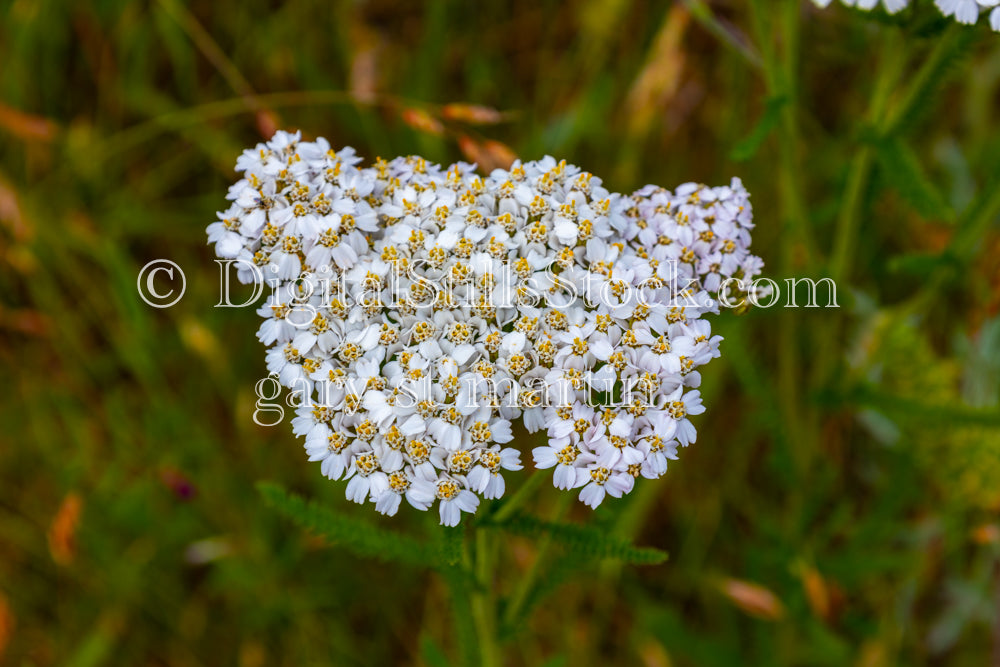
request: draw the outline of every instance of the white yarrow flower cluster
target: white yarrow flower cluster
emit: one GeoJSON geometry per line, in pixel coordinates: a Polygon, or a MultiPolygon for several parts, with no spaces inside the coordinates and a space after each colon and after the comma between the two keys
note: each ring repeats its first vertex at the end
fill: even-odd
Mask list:
{"type": "Polygon", "coordinates": [[[686,184],[673,192],[649,186],[628,197],[607,191],[596,176],[548,157],[480,177],[464,162],[443,169],[414,156],[361,168],[352,148],[333,151],[325,140],[303,141],[300,135],[280,132],[270,141],[244,153],[236,164],[243,177],[229,190],[230,205],[206,231],[219,257],[236,260],[242,282],[264,281],[270,288],[257,337],[270,348],[265,358],[271,375],[309,399],[298,411],[292,427],[327,478],[347,480],[347,497],[391,516],[404,500],[421,511],[437,503],[442,524],[457,525],[463,512],[475,512],[481,498],[499,498],[506,492],[503,471],[521,469],[519,452],[511,446],[513,421],[519,420],[528,432],[547,430],[548,445],[532,451],[537,468],[553,468],[555,487],[578,490],[582,501],[595,508],[608,493],[616,498],[630,491],[637,477],[656,478],[697,435],[689,417],[702,413],[698,368],[720,354],[705,314],[718,312],[718,299],[732,290],[727,278],[751,280],[763,266],[749,251],[752,217],[747,193],[737,178],[726,188],[686,184]]]}
{"type": "MultiPolygon", "coordinates": [[[[958,22],[969,25],[975,24],[979,20],[981,12],[991,10],[989,14],[989,21],[993,30],[1000,32],[1000,0],[935,0],[935,4],[946,17],[953,17],[958,22]]],[[[889,13],[897,13],[908,6],[910,0],[840,0],[843,4],[865,10],[870,10],[880,5],[884,7],[889,13]]],[[[830,5],[833,0],[813,0],[814,4],[824,8],[830,5]]]]}

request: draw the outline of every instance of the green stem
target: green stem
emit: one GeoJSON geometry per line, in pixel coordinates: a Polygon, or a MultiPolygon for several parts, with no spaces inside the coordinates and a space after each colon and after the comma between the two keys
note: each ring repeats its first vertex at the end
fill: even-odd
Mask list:
{"type": "Polygon", "coordinates": [[[761,69],[763,64],[761,56],[745,43],[744,39],[730,27],[724,24],[717,19],[708,5],[704,0],[682,0],[693,17],[724,45],[730,48],[754,68],[761,69]]]}
{"type": "Polygon", "coordinates": [[[798,75],[801,4],[796,0],[786,0],[781,17],[781,28],[784,47],[780,61],[772,63],[773,70],[771,96],[785,96],[787,101],[782,107],[780,129],[780,183],[787,234],[783,234],[783,259],[787,268],[791,268],[798,254],[807,265],[814,251],[812,232],[803,198],[799,150],[800,140],[798,75]]]}
{"type": "MultiPolygon", "coordinates": [[[[781,17],[782,37],[784,41],[783,58],[772,61],[772,95],[785,95],[788,101],[783,105],[779,136],[779,182],[782,216],[785,229],[780,238],[781,272],[787,276],[795,272],[796,256],[801,248],[808,255],[810,233],[805,208],[802,202],[798,158],[799,135],[797,107],[798,103],[797,67],[798,57],[800,3],[796,0],[785,0],[781,17]]],[[[799,321],[792,311],[783,310],[779,339],[782,351],[779,357],[778,381],[785,422],[788,426],[789,449],[800,475],[806,474],[811,447],[807,441],[800,387],[801,364],[799,346],[799,321]]]]}
{"type": "Polygon", "coordinates": [[[457,641],[461,665],[473,665],[478,654],[477,647],[477,629],[472,622],[474,616],[472,612],[473,608],[467,574],[457,567],[442,569],[442,575],[448,587],[454,621],[454,631],[457,641]]]}
{"type": "MultiPolygon", "coordinates": [[[[832,254],[829,266],[829,276],[837,283],[848,277],[848,268],[855,249],[857,233],[860,222],[863,199],[871,169],[874,153],[869,142],[865,141],[851,162],[844,200],[837,222],[832,254]]],[[[888,31],[882,43],[882,52],[879,62],[879,70],[866,121],[867,126],[876,132],[882,132],[888,102],[905,64],[905,44],[899,29],[893,29],[888,31]]]]}
{"type": "Polygon", "coordinates": [[[870,146],[866,145],[860,148],[850,163],[848,179],[844,195],[844,200],[838,217],[828,273],[836,285],[845,277],[850,259],[853,255],[863,196],[871,168],[873,153],[870,146]]]}
{"type": "MultiPolygon", "coordinates": [[[[537,555],[528,571],[518,584],[511,596],[504,613],[503,624],[505,628],[511,628],[517,621],[528,597],[535,585],[552,544],[552,535],[547,533],[540,541],[537,555]]],[[[552,521],[558,521],[563,518],[578,495],[574,493],[563,492],[559,494],[552,516],[552,521]]]]}
{"type": "MultiPolygon", "coordinates": [[[[838,287],[849,277],[850,264],[854,254],[861,220],[865,193],[867,189],[875,154],[869,139],[863,138],[863,142],[851,161],[842,205],[840,209],[836,225],[832,251],[828,267],[828,275],[838,287]]],[[[868,131],[877,133],[884,132],[889,101],[902,75],[907,58],[906,41],[901,31],[897,29],[889,29],[883,39],[874,89],[864,123],[868,131]]],[[[812,381],[814,387],[826,386],[839,359],[834,351],[837,339],[842,335],[843,325],[839,323],[820,332],[812,381]]]]}
{"type": "Polygon", "coordinates": [[[497,667],[502,664],[502,658],[497,639],[496,616],[496,601],[493,582],[494,576],[494,567],[495,545],[493,532],[487,529],[479,528],[474,530],[475,538],[475,574],[478,584],[477,590],[473,593],[471,603],[473,619],[479,646],[480,664],[484,667],[497,667]]]}
{"type": "MultiPolygon", "coordinates": [[[[764,76],[771,99],[784,98],[779,129],[777,177],[782,225],[780,237],[780,273],[792,276],[799,261],[808,261],[813,252],[812,232],[802,197],[801,171],[799,163],[798,74],[799,35],[801,6],[798,0],[783,0],[776,13],[774,4],[753,0],[751,4],[752,21],[764,60],[764,76]],[[780,40],[775,37],[772,23],[777,14],[780,40]]],[[[799,348],[798,319],[785,310],[779,330],[778,389],[785,429],[786,444],[801,475],[808,464],[806,457],[809,451],[800,384],[801,364],[799,348]]]]}

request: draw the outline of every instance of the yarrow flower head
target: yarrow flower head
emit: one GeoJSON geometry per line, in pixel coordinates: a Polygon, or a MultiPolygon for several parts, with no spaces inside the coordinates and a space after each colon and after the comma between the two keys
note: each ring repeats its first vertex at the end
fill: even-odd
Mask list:
{"type": "Polygon", "coordinates": [[[522,469],[520,452],[512,446],[514,421],[530,432],[546,431],[547,443],[531,452],[536,468],[552,468],[555,487],[579,492],[580,500],[592,507],[631,491],[638,477],[657,478],[697,434],[690,418],[702,412],[699,368],[719,355],[719,338],[705,317],[762,271],[762,261],[749,252],[752,218],[749,196],[738,179],[720,188],[686,183],[673,191],[647,185],[630,196],[609,192],[598,177],[550,157],[480,176],[465,162],[443,168],[413,156],[361,166],[352,148],[334,151],[324,139],[304,142],[299,134],[281,132],[238,158],[239,181],[229,189],[229,206],[206,231],[219,257],[234,261],[241,281],[270,287],[257,337],[269,348],[265,358],[270,374],[305,399],[291,425],[327,478],[347,480],[346,497],[392,516],[404,501],[422,511],[437,505],[442,524],[455,525],[483,499],[503,497],[505,471],[522,469]]]}
{"type": "MultiPolygon", "coordinates": [[[[969,25],[975,24],[979,20],[981,12],[989,11],[989,22],[993,30],[1000,32],[1000,0],[934,0],[935,6],[947,17],[953,17],[958,22],[969,25]]],[[[880,5],[884,7],[889,13],[897,13],[908,6],[910,0],[840,0],[843,4],[865,10],[870,10],[880,5]]],[[[824,8],[830,5],[833,0],[813,0],[814,4],[824,8]]]]}

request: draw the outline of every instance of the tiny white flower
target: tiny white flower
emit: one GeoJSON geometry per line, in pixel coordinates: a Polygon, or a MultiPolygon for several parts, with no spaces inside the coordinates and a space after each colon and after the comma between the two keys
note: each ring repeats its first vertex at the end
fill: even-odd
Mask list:
{"type": "Polygon", "coordinates": [[[595,463],[591,468],[578,471],[586,483],[581,490],[579,498],[583,503],[595,509],[602,503],[606,494],[618,498],[630,491],[634,484],[634,479],[628,472],[613,470],[595,463]]]}
{"type": "Polygon", "coordinates": [[[461,512],[474,513],[479,506],[479,499],[474,493],[461,487],[458,482],[448,477],[444,477],[436,483],[436,496],[439,501],[440,524],[447,526],[456,526],[460,521],[461,512]]]}

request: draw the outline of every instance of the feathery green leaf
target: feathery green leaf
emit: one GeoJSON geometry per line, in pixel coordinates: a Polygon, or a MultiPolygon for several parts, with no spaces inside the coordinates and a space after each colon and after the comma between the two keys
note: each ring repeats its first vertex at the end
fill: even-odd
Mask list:
{"type": "Polygon", "coordinates": [[[926,175],[915,152],[904,141],[897,137],[890,137],[877,142],[877,154],[883,178],[925,218],[951,220],[955,217],[953,212],[934,184],[926,175]]]}
{"type": "Polygon", "coordinates": [[[871,387],[860,386],[849,401],[858,405],[874,408],[892,417],[929,425],[938,425],[951,428],[961,425],[1000,428],[1000,410],[973,408],[962,405],[945,405],[933,404],[881,391],[871,387]]]}
{"type": "Polygon", "coordinates": [[[449,567],[441,569],[441,575],[447,583],[451,599],[451,608],[453,612],[454,629],[460,656],[459,664],[466,665],[473,665],[479,662],[479,650],[473,618],[471,596],[472,589],[470,585],[466,570],[462,570],[456,567],[449,567]]]}
{"type": "Polygon", "coordinates": [[[301,527],[328,538],[331,542],[361,556],[406,563],[413,565],[438,568],[443,564],[439,557],[439,550],[416,538],[380,528],[362,519],[338,514],[316,503],[289,492],[279,485],[269,482],[259,482],[258,489],[266,503],[301,527]]]}
{"type": "Polygon", "coordinates": [[[554,542],[573,554],[597,558],[612,558],[635,564],[657,564],[666,561],[668,557],[667,553],[661,550],[649,547],[637,547],[627,539],[609,534],[597,528],[578,524],[546,521],[526,514],[517,514],[508,520],[499,524],[484,523],[480,525],[485,528],[498,528],[521,536],[535,536],[548,533],[554,542]]]}
{"type": "Polygon", "coordinates": [[[929,57],[911,81],[910,87],[901,102],[883,129],[885,135],[907,133],[935,103],[941,88],[951,74],[970,51],[979,32],[955,23],[942,35],[934,40],[936,45],[929,57]]]}

